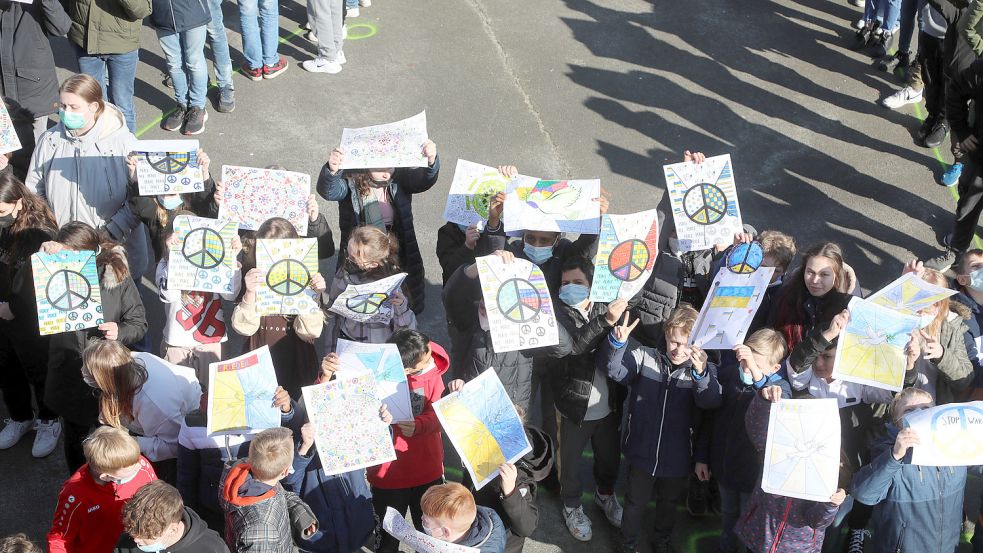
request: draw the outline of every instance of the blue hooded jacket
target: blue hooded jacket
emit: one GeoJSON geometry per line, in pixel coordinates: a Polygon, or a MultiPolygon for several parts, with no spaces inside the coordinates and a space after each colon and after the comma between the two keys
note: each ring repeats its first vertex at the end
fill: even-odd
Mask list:
{"type": "Polygon", "coordinates": [[[626,347],[615,347],[610,338],[602,341],[596,356],[596,363],[612,380],[630,387],[628,429],[624,440],[623,455],[633,467],[650,473],[657,477],[686,477],[692,470],[692,450],[691,431],[695,424],[697,409],[712,409],[721,405],[721,391],[716,366],[708,361],[705,372],[697,378],[689,362],[674,368],[666,354],[657,349],[635,344],[629,355],[625,355],[626,347]]]}
{"type": "Polygon", "coordinates": [[[900,462],[894,458],[892,451],[899,429],[888,423],[886,436],[872,446],[872,462],[859,470],[854,476],[852,493],[861,504],[874,505],[871,527],[878,539],[871,540],[871,553],[892,553],[896,551],[926,553],[954,552],[960,540],[963,515],[963,503],[967,472],[967,467],[946,467],[918,466],[910,464],[911,450],[900,462]]]}

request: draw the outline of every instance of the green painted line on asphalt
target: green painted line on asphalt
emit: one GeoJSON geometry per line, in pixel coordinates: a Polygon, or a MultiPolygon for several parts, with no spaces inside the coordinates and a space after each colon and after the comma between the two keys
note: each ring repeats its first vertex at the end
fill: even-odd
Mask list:
{"type": "Polygon", "coordinates": [[[378,29],[375,24],[367,22],[360,22],[356,23],[347,23],[348,34],[346,40],[359,40],[369,38],[377,35],[378,29]],[[353,34],[352,31],[356,29],[367,29],[367,31],[353,34]]]}
{"type": "MultiPolygon", "coordinates": [[[[138,139],[143,135],[159,125],[164,119],[172,114],[178,108],[171,108],[163,113],[155,119],[136,131],[135,135],[138,139]]],[[[306,29],[303,27],[299,27],[299,28],[284,36],[279,39],[279,43],[283,44],[289,40],[303,33],[306,29]]],[[[217,87],[217,84],[213,84],[209,83],[208,91],[217,87]]],[[[242,74],[241,68],[235,70],[234,73],[242,74]]]]}

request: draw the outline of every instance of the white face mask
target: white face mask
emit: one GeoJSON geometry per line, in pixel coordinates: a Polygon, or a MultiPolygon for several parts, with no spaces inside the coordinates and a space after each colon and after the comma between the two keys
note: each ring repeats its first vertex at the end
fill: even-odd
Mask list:
{"type": "Polygon", "coordinates": [[[132,481],[136,478],[140,471],[138,470],[131,475],[123,479],[111,477],[110,478],[109,482],[115,483],[118,487],[119,486],[126,484],[132,481]]]}
{"type": "Polygon", "coordinates": [[[970,288],[977,292],[983,292],[983,267],[970,273],[969,276],[970,280],[969,287],[970,288]]]}
{"type": "Polygon", "coordinates": [[[935,315],[919,315],[919,328],[924,329],[931,325],[934,321],[936,317],[935,315]]]}

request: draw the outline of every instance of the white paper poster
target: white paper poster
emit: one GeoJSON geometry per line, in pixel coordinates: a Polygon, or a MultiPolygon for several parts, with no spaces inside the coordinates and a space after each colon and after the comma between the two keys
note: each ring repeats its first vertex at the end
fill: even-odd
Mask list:
{"type": "Polygon", "coordinates": [[[763,300],[774,271],[774,267],[759,267],[758,271],[748,274],[733,273],[728,267],[721,267],[715,278],[690,336],[690,343],[704,349],[729,349],[743,343],[750,325],[763,300]]]}
{"type": "Polygon", "coordinates": [[[267,220],[276,217],[284,218],[292,223],[300,236],[306,236],[309,222],[308,210],[311,193],[310,175],[289,171],[233,166],[223,166],[222,179],[225,189],[223,201],[220,206],[219,219],[236,221],[241,229],[256,230],[267,220]]]}
{"type": "Polygon", "coordinates": [[[339,357],[341,368],[336,374],[336,378],[343,379],[367,373],[374,375],[378,388],[378,396],[381,402],[386,404],[394,422],[410,422],[414,420],[407,378],[397,346],[391,343],[375,344],[356,342],[343,339],[338,339],[336,348],[336,352],[339,357]]]}
{"type": "Polygon", "coordinates": [[[450,222],[466,225],[480,225],[487,221],[489,214],[489,206],[492,198],[499,193],[504,193],[509,183],[509,179],[500,173],[497,168],[459,159],[456,168],[444,212],[444,219],[450,222]]]}
{"type": "Polygon", "coordinates": [[[192,193],[204,191],[204,179],[198,157],[199,140],[149,140],[137,142],[133,150],[137,157],[137,178],[140,196],[192,193]]]}
{"type": "Polygon", "coordinates": [[[416,530],[397,510],[391,507],[387,507],[387,511],[383,521],[383,529],[402,543],[418,553],[479,553],[479,549],[443,541],[416,530]]]}
{"type": "Polygon", "coordinates": [[[208,404],[207,409],[207,435],[228,434],[238,434],[278,427],[281,421],[280,410],[272,404],[278,385],[270,352],[268,345],[231,359],[209,364],[208,404]]]}
{"type": "Polygon", "coordinates": [[[743,232],[743,228],[730,154],[706,158],[702,164],[686,162],[663,166],[678,239],[682,251],[695,251],[709,249],[717,243],[732,243],[735,233],[743,232]]]}
{"type": "Polygon", "coordinates": [[[658,223],[656,209],[627,215],[604,215],[601,219],[601,231],[598,241],[597,253],[594,261],[595,269],[589,297],[591,301],[608,302],[618,299],[630,299],[642,289],[650,276],[658,256],[658,223]]]}
{"type": "Polygon", "coordinates": [[[345,154],[340,169],[363,169],[397,167],[428,167],[428,159],[423,153],[423,146],[428,139],[426,123],[426,111],[397,122],[360,128],[344,128],[339,149],[345,154]]]}
{"type": "Polygon", "coordinates": [[[232,244],[238,232],[238,225],[233,222],[183,215],[179,215],[174,219],[173,228],[179,243],[169,251],[168,264],[167,283],[168,289],[179,290],[211,292],[223,294],[231,294],[235,288],[233,278],[236,274],[237,260],[233,254],[232,244]]]}
{"type": "Polygon", "coordinates": [[[550,346],[559,344],[559,334],[551,297],[542,270],[534,264],[526,260],[517,258],[506,265],[496,254],[477,258],[477,266],[494,349],[496,353],[550,346]]]}
{"type": "Polygon", "coordinates": [[[827,503],[838,487],[841,433],[838,403],[835,398],[820,399],[783,399],[771,405],[761,487],[766,493],[827,503]]]}
{"type": "Polygon", "coordinates": [[[596,179],[590,180],[540,180],[530,177],[519,176],[511,180],[507,186],[503,217],[505,232],[532,230],[586,234],[598,234],[600,227],[600,206],[597,200],[600,196],[600,181],[596,179]]]}
{"type": "Polygon", "coordinates": [[[361,323],[377,323],[388,324],[392,319],[395,313],[391,301],[392,296],[397,292],[408,273],[399,273],[395,275],[364,284],[350,284],[335,300],[329,310],[346,318],[361,323]]]}
{"type": "Polygon", "coordinates": [[[257,267],[263,274],[263,280],[256,291],[257,312],[261,315],[281,314],[290,315],[320,313],[320,294],[311,287],[312,280],[318,271],[317,252],[317,238],[301,238],[299,239],[261,239],[256,241],[256,259],[257,267]]]}
{"type": "Polygon", "coordinates": [[[912,448],[912,464],[932,466],[970,466],[983,465],[983,400],[966,403],[952,403],[910,413],[905,418],[905,423],[917,432],[920,443],[912,448]]]}

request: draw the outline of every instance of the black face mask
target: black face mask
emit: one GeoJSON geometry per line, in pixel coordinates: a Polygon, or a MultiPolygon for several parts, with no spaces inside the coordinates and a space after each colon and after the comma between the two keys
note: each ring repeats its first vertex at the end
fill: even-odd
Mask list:
{"type": "Polygon", "coordinates": [[[0,216],[0,229],[7,228],[13,225],[16,220],[16,218],[12,213],[4,216],[0,216]]]}
{"type": "Polygon", "coordinates": [[[344,268],[346,272],[350,275],[360,274],[366,271],[359,266],[356,262],[349,257],[345,260],[344,264],[344,268]]]}

